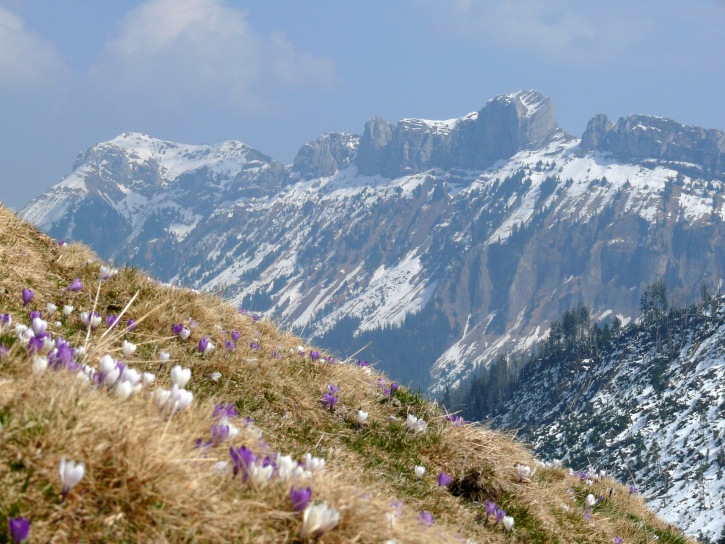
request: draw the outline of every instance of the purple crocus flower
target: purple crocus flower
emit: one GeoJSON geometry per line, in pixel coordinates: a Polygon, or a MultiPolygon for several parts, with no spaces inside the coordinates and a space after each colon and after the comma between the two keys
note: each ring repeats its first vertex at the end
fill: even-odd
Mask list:
{"type": "Polygon", "coordinates": [[[213,424],[211,427],[211,445],[217,445],[221,444],[225,440],[226,440],[229,434],[229,426],[225,425],[213,424]]]}
{"type": "Polygon", "coordinates": [[[495,524],[497,524],[503,520],[506,515],[506,511],[497,506],[496,507],[494,512],[495,520],[495,524]]]}
{"type": "Polygon", "coordinates": [[[23,288],[22,291],[23,307],[27,306],[33,298],[34,296],[34,290],[30,289],[23,288]]]}
{"type": "Polygon", "coordinates": [[[442,487],[446,487],[447,486],[451,483],[452,479],[447,473],[443,472],[441,472],[438,476],[438,485],[442,487]]]}
{"type": "Polygon", "coordinates": [[[313,350],[309,352],[309,358],[314,361],[316,361],[320,359],[321,357],[321,355],[319,351],[315,351],[313,350]]]}
{"type": "Polygon", "coordinates": [[[75,292],[82,290],[84,286],[80,279],[81,278],[74,278],[70,285],[69,286],[65,288],[65,290],[75,292]]]}
{"type": "Polygon", "coordinates": [[[363,367],[368,367],[369,365],[370,364],[366,361],[358,360],[358,366],[363,367]]]}
{"type": "Polygon", "coordinates": [[[279,351],[273,350],[270,354],[271,357],[275,359],[281,359],[282,357],[282,355],[278,352],[279,351]]]}
{"type": "Polygon", "coordinates": [[[258,322],[260,320],[260,316],[257,314],[253,314],[252,318],[254,322],[258,322]]]}
{"type": "Polygon", "coordinates": [[[629,495],[637,493],[637,491],[636,487],[632,486],[630,486],[629,489],[629,495]]]}
{"type": "Polygon", "coordinates": [[[229,451],[233,464],[233,470],[234,478],[241,471],[242,473],[243,481],[246,482],[248,477],[248,468],[256,461],[256,457],[251,450],[248,449],[244,446],[238,448],[230,447],[229,451]]]}
{"type": "Polygon", "coordinates": [[[433,525],[434,521],[432,513],[428,511],[421,511],[419,514],[419,520],[422,525],[429,527],[433,525]]]}
{"type": "Polygon", "coordinates": [[[27,540],[30,527],[30,520],[21,516],[16,518],[8,518],[9,525],[9,529],[11,537],[16,544],[19,544],[27,540]]]}
{"type": "Polygon", "coordinates": [[[258,342],[254,341],[250,343],[250,349],[254,350],[258,350],[260,348],[260,344],[258,342]]]}
{"type": "Polygon", "coordinates": [[[230,352],[236,349],[237,346],[235,342],[231,340],[225,340],[224,345],[226,351],[230,352]]]}
{"type": "Polygon", "coordinates": [[[491,516],[495,515],[495,512],[497,508],[497,505],[493,502],[487,499],[485,507],[486,515],[486,521],[490,515],[491,516]]]}
{"type": "Polygon", "coordinates": [[[290,492],[290,499],[292,503],[293,507],[296,512],[300,512],[304,510],[309,503],[311,499],[312,491],[310,487],[296,489],[292,488],[290,492]]]}
{"type": "Polygon", "coordinates": [[[613,543],[616,544],[623,544],[623,538],[619,537],[614,537],[613,539],[613,543]]]}
{"type": "Polygon", "coordinates": [[[390,384],[390,388],[391,394],[395,392],[399,389],[399,385],[397,382],[393,382],[390,384]]]}
{"type": "Polygon", "coordinates": [[[199,340],[198,346],[198,350],[200,353],[204,353],[208,346],[209,342],[209,336],[205,336],[199,340]]]}
{"type": "Polygon", "coordinates": [[[231,333],[231,337],[234,342],[236,342],[240,339],[241,335],[242,334],[238,331],[232,331],[231,333]]]}
{"type": "Polygon", "coordinates": [[[328,384],[328,392],[332,394],[334,394],[338,392],[339,391],[339,387],[333,384],[328,384]]]}
{"type": "Polygon", "coordinates": [[[4,359],[8,357],[10,350],[10,349],[4,346],[0,345],[0,359],[4,359]]]}
{"type": "Polygon", "coordinates": [[[30,312],[30,319],[32,324],[32,320],[36,318],[42,318],[42,314],[40,311],[34,310],[30,312]]]}
{"type": "Polygon", "coordinates": [[[43,337],[33,336],[28,342],[28,352],[31,354],[35,354],[39,353],[43,350],[44,344],[43,337]]]}
{"type": "Polygon", "coordinates": [[[239,415],[234,405],[230,403],[220,403],[215,406],[213,412],[213,418],[218,419],[224,417],[228,418],[228,419],[236,417],[239,415]]]}
{"type": "Polygon", "coordinates": [[[337,396],[332,393],[323,393],[322,400],[323,406],[329,407],[330,411],[333,412],[334,406],[339,400],[337,396]]]}
{"type": "Polygon", "coordinates": [[[114,315],[110,315],[105,318],[105,323],[107,328],[111,328],[115,326],[117,324],[118,320],[118,316],[114,315]]]}
{"type": "Polygon", "coordinates": [[[131,318],[127,321],[126,326],[128,331],[133,333],[136,329],[138,325],[136,324],[135,320],[131,318]]]}
{"type": "Polygon", "coordinates": [[[174,335],[180,335],[184,327],[183,324],[179,323],[172,325],[172,331],[174,335]]]}

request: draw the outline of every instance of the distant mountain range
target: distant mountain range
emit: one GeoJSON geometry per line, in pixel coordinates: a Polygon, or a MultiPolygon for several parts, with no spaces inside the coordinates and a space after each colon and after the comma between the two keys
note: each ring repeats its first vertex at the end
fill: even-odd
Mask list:
{"type": "Polygon", "coordinates": [[[55,237],[86,242],[106,259],[140,266],[160,278],[224,295],[254,310],[266,312],[325,346],[376,362],[395,377],[440,392],[505,350],[524,350],[546,336],[552,319],[581,302],[590,307],[596,320],[635,317],[644,287],[661,276],[676,298],[691,299],[703,283],[718,287],[725,264],[725,229],[723,199],[725,132],[685,126],[665,118],[637,115],[611,122],[603,115],[594,116],[580,140],[564,132],[555,121],[552,102],[535,90],[494,97],[481,110],[447,122],[405,118],[396,124],[375,117],[365,124],[362,135],[328,133],[302,147],[291,166],[282,164],[240,142],[195,146],[161,141],[133,132],[94,146],[77,158],[72,174],[27,205],[21,215],[55,237]]]}

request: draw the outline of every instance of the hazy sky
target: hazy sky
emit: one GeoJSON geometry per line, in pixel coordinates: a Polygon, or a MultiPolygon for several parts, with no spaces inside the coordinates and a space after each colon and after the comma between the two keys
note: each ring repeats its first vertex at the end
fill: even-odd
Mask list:
{"type": "Polygon", "coordinates": [[[237,139],[287,164],[303,144],[327,131],[361,132],[369,117],[449,119],[480,109],[493,96],[521,89],[537,89],[554,100],[556,116],[564,129],[579,137],[593,115],[604,112],[613,119],[636,112],[665,116],[689,124],[725,130],[725,0],[674,1],[486,0],[260,0],[256,2],[224,0],[0,0],[0,200],[17,209],[69,173],[77,152],[127,131],[144,132],[158,138],[187,143],[211,143],[237,139]]]}

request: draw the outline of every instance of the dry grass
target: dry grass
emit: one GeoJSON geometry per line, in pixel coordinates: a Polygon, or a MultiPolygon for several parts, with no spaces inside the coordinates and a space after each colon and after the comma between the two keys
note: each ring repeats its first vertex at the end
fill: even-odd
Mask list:
{"type": "Polygon", "coordinates": [[[273,480],[260,490],[214,468],[216,462],[229,460],[228,447],[246,445],[261,457],[279,452],[301,459],[306,451],[326,459],[326,469],[295,487],[310,485],[314,501],[326,501],[340,512],[340,525],[320,538],[319,542],[458,542],[460,537],[477,542],[580,542],[609,544],[618,535],[628,543],[651,543],[656,532],[660,543],[688,542],[670,530],[620,485],[607,480],[588,487],[563,469],[538,467],[530,481],[519,482],[515,463],[537,464],[528,451],[512,438],[479,426],[454,427],[436,406],[403,389],[388,397],[376,383],[382,376],[350,364],[327,364],[296,353],[301,340],[280,331],[269,320],[256,321],[215,297],[160,285],[129,268],[107,282],[98,282],[99,262],[88,248],[78,245],[60,247],[0,206],[0,273],[0,313],[11,313],[15,322],[28,324],[29,309],[44,310],[47,303],[72,304],[76,309],[69,319],[50,320],[50,332],[68,339],[73,346],[85,345],[86,335],[77,313],[95,308],[102,316],[119,314],[136,295],[124,316],[141,322],[135,333],[119,329],[105,335],[103,325],[90,335],[83,362],[94,367],[105,352],[123,360],[120,344],[126,338],[140,347],[127,363],[133,368],[158,373],[155,385],[123,402],[102,388],[83,383],[66,370],[33,375],[28,354],[10,331],[0,335],[0,342],[11,350],[0,362],[0,474],[0,540],[6,538],[7,518],[22,515],[32,520],[31,541],[68,542],[297,542],[301,523],[288,499],[292,483],[273,480]],[[169,370],[175,363],[192,369],[192,408],[169,417],[154,406],[150,389],[170,386],[169,370]],[[238,420],[241,435],[216,447],[198,449],[194,441],[209,438],[213,407],[217,402],[233,402],[242,417],[252,417],[263,441],[238,420]],[[86,463],[86,475],[62,504],[58,464],[62,456],[86,463]],[[483,505],[487,499],[497,502],[516,519],[511,535],[484,518],[483,505]],[[614,487],[613,497],[597,506],[589,522],[582,515],[585,494],[607,495],[614,487]],[[330,383],[339,386],[339,401],[333,413],[323,407],[320,399],[330,383]],[[410,412],[430,423],[426,433],[412,434],[403,423],[410,412]],[[171,333],[173,323],[194,323],[190,340],[182,342],[171,333]],[[218,350],[204,357],[195,347],[202,336],[210,336],[218,350]],[[222,347],[232,330],[242,333],[236,350],[227,354],[222,347]],[[403,502],[403,516],[391,525],[388,514],[395,499],[403,502]],[[435,476],[443,470],[455,479],[449,488],[438,488],[435,476]],[[428,529],[418,522],[418,512],[431,511],[436,523],[428,529]],[[27,308],[22,308],[21,289],[31,287],[36,296],[27,308]],[[359,407],[369,413],[368,423],[359,429],[354,418],[359,407]],[[87,286],[77,293],[63,290],[77,276],[87,286]],[[418,463],[428,468],[422,480],[416,480],[412,468],[418,463]],[[161,366],[158,352],[169,351],[172,360],[161,366]],[[209,378],[214,371],[223,375],[217,382],[209,378]]]}

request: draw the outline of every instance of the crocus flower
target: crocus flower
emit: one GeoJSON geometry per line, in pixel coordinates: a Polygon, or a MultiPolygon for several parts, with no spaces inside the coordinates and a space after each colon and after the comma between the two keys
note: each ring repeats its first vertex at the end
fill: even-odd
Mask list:
{"type": "Polygon", "coordinates": [[[438,485],[442,487],[446,487],[447,486],[451,483],[452,479],[449,475],[444,472],[441,472],[438,476],[438,485]]]}
{"type": "Polygon", "coordinates": [[[260,348],[260,344],[256,341],[252,341],[250,344],[250,349],[254,350],[258,350],[260,348]]]}
{"type": "Polygon", "coordinates": [[[415,465],[414,470],[415,475],[417,479],[421,479],[425,473],[426,469],[424,466],[419,465],[415,465]]]}
{"type": "Polygon", "coordinates": [[[510,516],[505,516],[503,519],[503,523],[504,527],[507,532],[511,530],[514,524],[514,518],[510,516]]]}
{"type": "Polygon", "coordinates": [[[74,309],[74,307],[70,305],[64,305],[62,310],[64,315],[66,318],[70,316],[74,309]]]}
{"type": "Polygon", "coordinates": [[[210,379],[212,379],[212,381],[218,381],[222,376],[222,374],[220,372],[216,371],[209,374],[210,379]]]}
{"type": "Polygon", "coordinates": [[[407,415],[406,423],[406,427],[410,430],[414,430],[415,426],[416,422],[417,424],[418,419],[415,415],[411,414],[407,415]]]}
{"type": "Polygon", "coordinates": [[[310,454],[311,453],[306,453],[304,457],[304,465],[305,469],[311,472],[319,471],[323,469],[325,465],[325,458],[315,457],[310,454]]]}
{"type": "Polygon", "coordinates": [[[85,465],[81,462],[77,463],[73,461],[66,461],[65,457],[62,456],[59,467],[62,485],[62,501],[64,500],[72,488],[79,483],[83,477],[85,470],[85,465]]]}
{"type": "Polygon", "coordinates": [[[495,515],[496,509],[497,509],[497,505],[493,502],[489,500],[487,500],[485,505],[486,517],[486,521],[490,515],[491,516],[495,515]]]}
{"type": "Polygon", "coordinates": [[[218,445],[228,438],[229,434],[229,425],[213,424],[210,431],[211,437],[211,445],[218,445]]]}
{"type": "Polygon", "coordinates": [[[134,387],[131,382],[125,381],[121,381],[117,383],[114,389],[115,395],[121,400],[125,400],[129,398],[132,394],[134,390],[134,387]]]}
{"type": "Polygon", "coordinates": [[[224,417],[229,418],[233,418],[239,416],[238,412],[233,404],[229,403],[222,403],[215,405],[213,412],[213,418],[220,418],[224,417]]]}
{"type": "Polygon", "coordinates": [[[183,324],[179,323],[172,325],[172,331],[174,335],[180,335],[184,327],[183,328],[183,324]]]}
{"type": "Polygon", "coordinates": [[[433,525],[434,521],[434,519],[432,513],[428,511],[421,511],[419,514],[419,520],[422,525],[429,527],[433,525]]]}
{"type": "Polygon", "coordinates": [[[111,328],[115,326],[117,324],[118,320],[118,316],[114,315],[110,315],[105,318],[105,323],[107,328],[111,328]]]}
{"type": "Polygon", "coordinates": [[[303,511],[308,505],[311,499],[312,491],[310,487],[303,488],[298,488],[300,489],[292,488],[290,491],[290,499],[293,505],[293,509],[297,512],[303,511]]]}
{"type": "Polygon", "coordinates": [[[635,494],[637,492],[636,487],[632,486],[630,486],[629,489],[629,494],[635,494]]]}
{"type": "Polygon", "coordinates": [[[48,366],[48,358],[37,355],[33,357],[31,367],[34,374],[41,374],[45,372],[48,366]]]}
{"type": "Polygon", "coordinates": [[[396,392],[399,388],[399,384],[396,382],[392,382],[390,385],[390,390],[391,394],[396,392]]]}
{"type": "Polygon", "coordinates": [[[588,494],[585,499],[585,508],[591,509],[595,505],[597,501],[595,496],[592,494],[588,494]]]}
{"type": "Polygon", "coordinates": [[[623,538],[619,537],[615,537],[612,539],[614,544],[623,544],[623,538]]]}
{"type": "Polygon", "coordinates": [[[130,332],[134,332],[136,329],[138,325],[136,323],[134,319],[129,319],[126,324],[127,330],[130,332]]]}
{"type": "Polygon", "coordinates": [[[183,388],[189,381],[191,377],[191,370],[187,368],[183,368],[179,365],[175,365],[170,371],[170,375],[172,382],[180,388],[183,388]]]}
{"type": "Polygon", "coordinates": [[[240,339],[241,335],[242,334],[238,331],[233,331],[229,334],[231,334],[232,341],[236,342],[240,339]]]}
{"type": "Polygon", "coordinates": [[[190,336],[191,332],[189,328],[183,327],[180,333],[180,338],[181,336],[182,341],[186,341],[190,336]]]}
{"type": "Polygon", "coordinates": [[[170,406],[172,412],[180,411],[184,410],[190,406],[193,399],[193,393],[182,388],[174,384],[171,389],[169,398],[168,399],[168,406],[170,406]]]}
{"type": "Polygon", "coordinates": [[[326,532],[336,527],[339,522],[339,513],[333,508],[329,507],[327,501],[320,504],[316,503],[309,503],[303,512],[303,517],[302,526],[300,530],[300,536],[303,538],[317,538],[326,532]]]}
{"type": "Polygon", "coordinates": [[[521,464],[517,464],[517,469],[519,477],[519,482],[523,482],[524,479],[528,479],[531,475],[531,469],[529,466],[521,464]]]}
{"type": "Polygon", "coordinates": [[[275,467],[271,464],[263,464],[253,463],[248,467],[249,479],[253,486],[260,488],[265,486],[272,476],[275,467]]]}
{"type": "Polygon", "coordinates": [[[75,278],[68,287],[65,288],[65,290],[75,292],[82,290],[84,286],[80,279],[81,278],[75,278]]]}
{"type": "Polygon", "coordinates": [[[128,358],[129,357],[134,354],[137,348],[138,347],[134,344],[125,340],[124,340],[122,344],[122,349],[124,356],[128,358]]]}
{"type": "Polygon", "coordinates": [[[31,289],[22,288],[22,295],[23,305],[24,307],[28,305],[33,298],[34,296],[34,291],[31,289]]]}
{"type": "Polygon", "coordinates": [[[31,327],[35,336],[38,337],[42,337],[46,333],[47,327],[47,322],[39,317],[34,317],[32,321],[31,327]]]}
{"type": "Polygon", "coordinates": [[[162,364],[166,363],[169,359],[170,358],[170,354],[168,352],[162,351],[160,352],[159,353],[159,360],[161,361],[161,365],[162,364]]]}
{"type": "Polygon", "coordinates": [[[329,407],[330,411],[333,412],[334,406],[339,400],[337,396],[329,392],[325,392],[322,397],[322,402],[324,406],[329,407]]]}
{"type": "Polygon", "coordinates": [[[309,357],[311,360],[316,361],[320,359],[321,357],[321,355],[319,351],[318,351],[313,350],[309,352],[309,357]]]}
{"type": "Polygon", "coordinates": [[[368,412],[366,412],[361,409],[359,410],[358,410],[356,418],[357,420],[358,425],[360,425],[364,424],[367,420],[368,416],[368,412]]]}
{"type": "Polygon", "coordinates": [[[201,338],[198,343],[198,351],[201,353],[205,353],[208,347],[209,343],[209,336],[204,336],[206,337],[201,338]]]}
{"type": "Polygon", "coordinates": [[[503,520],[506,516],[506,512],[504,510],[497,506],[494,512],[495,522],[495,524],[497,524],[503,520]]]}
{"type": "Polygon", "coordinates": [[[27,540],[30,527],[30,521],[28,518],[20,517],[8,519],[10,536],[16,544],[19,544],[27,540]]]}
{"type": "Polygon", "coordinates": [[[49,302],[46,306],[47,310],[48,316],[50,316],[58,309],[57,305],[54,304],[49,302]]]}
{"type": "Polygon", "coordinates": [[[229,451],[233,466],[233,470],[234,478],[240,472],[242,473],[243,481],[246,482],[248,475],[248,468],[256,461],[256,457],[251,450],[247,449],[245,445],[239,448],[230,447],[229,451]]]}
{"type": "Polygon", "coordinates": [[[235,350],[237,346],[235,342],[231,340],[225,340],[224,344],[225,350],[225,351],[230,352],[235,350]]]}

